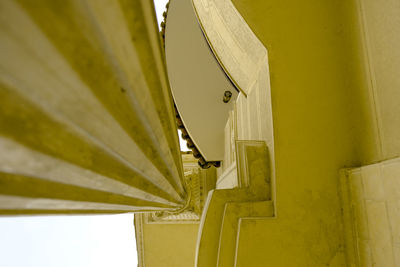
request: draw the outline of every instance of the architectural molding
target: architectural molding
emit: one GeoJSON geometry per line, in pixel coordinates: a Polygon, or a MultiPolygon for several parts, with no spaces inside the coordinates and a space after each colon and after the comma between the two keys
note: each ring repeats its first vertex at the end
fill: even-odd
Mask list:
{"type": "Polygon", "coordinates": [[[198,238],[195,265],[196,267],[217,266],[223,267],[233,266],[237,252],[237,243],[240,229],[239,224],[240,219],[249,217],[256,218],[270,218],[274,216],[274,206],[271,200],[271,171],[268,150],[264,141],[236,141],[238,183],[238,187],[231,189],[216,189],[211,191],[208,195],[201,219],[198,238]]]}
{"type": "Polygon", "coordinates": [[[340,175],[340,189],[342,204],[342,211],[344,226],[347,262],[349,266],[359,267],[372,265],[381,266],[396,266],[397,255],[396,254],[400,243],[399,210],[400,188],[400,157],[377,163],[356,168],[342,169],[340,175]]]}
{"type": "Polygon", "coordinates": [[[138,267],[145,267],[145,254],[144,237],[143,233],[144,229],[143,228],[143,224],[145,223],[144,219],[145,215],[142,213],[136,213],[134,216],[135,237],[136,241],[136,246],[138,261],[138,267]]]}
{"type": "MultiPolygon", "coordinates": [[[[201,168],[206,169],[210,168],[212,166],[216,167],[220,167],[221,163],[220,161],[206,161],[205,157],[201,154],[200,150],[196,147],[195,143],[190,136],[182,120],[178,110],[175,103],[175,105],[174,106],[177,126],[181,131],[181,137],[186,141],[187,147],[191,150],[194,157],[198,159],[198,164],[201,168]]],[[[165,34],[167,22],[168,12],[170,3],[169,1],[166,5],[166,9],[163,13],[163,20],[161,23],[161,30],[160,32],[162,40],[162,44],[165,50],[165,34]]]]}
{"type": "Polygon", "coordinates": [[[149,212],[144,214],[145,222],[149,224],[159,224],[170,223],[174,224],[179,223],[199,223],[202,212],[204,207],[204,203],[208,193],[208,191],[215,188],[215,169],[202,169],[196,164],[196,160],[191,153],[182,153],[182,154],[186,188],[190,194],[188,205],[180,210],[171,212],[169,211],[165,211],[149,212]],[[214,185],[210,185],[214,179],[214,185]]]}
{"type": "Polygon", "coordinates": [[[231,0],[192,0],[194,5],[199,22],[214,54],[229,77],[244,95],[248,95],[252,89],[255,81],[261,69],[265,68],[268,63],[267,50],[255,35],[243,18],[234,6],[231,0]]]}

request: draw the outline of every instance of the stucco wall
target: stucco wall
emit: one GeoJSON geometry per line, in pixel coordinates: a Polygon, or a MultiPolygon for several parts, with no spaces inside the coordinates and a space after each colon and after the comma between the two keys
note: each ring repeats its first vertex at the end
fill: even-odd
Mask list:
{"type": "MultiPolygon", "coordinates": [[[[338,194],[338,172],[340,168],[361,165],[397,156],[400,151],[398,133],[400,129],[398,74],[400,57],[395,46],[398,39],[398,3],[393,1],[382,3],[374,1],[265,1],[233,0],[234,4],[251,28],[268,50],[271,81],[272,111],[274,126],[276,181],[276,219],[266,220],[247,220],[242,224],[238,254],[238,266],[263,266],[267,262],[273,266],[345,266],[343,231],[338,194]]],[[[379,229],[375,229],[375,235],[380,235],[379,229]]]]}
{"type": "Polygon", "coordinates": [[[362,151],[359,147],[358,135],[363,131],[364,122],[359,122],[361,105],[359,98],[359,86],[362,80],[361,63],[357,62],[357,39],[353,35],[356,31],[355,4],[333,1],[264,1],[234,0],[234,4],[257,36],[267,48],[269,61],[274,129],[276,181],[276,218],[265,220],[247,220],[242,224],[237,262],[238,266],[263,266],[267,263],[273,266],[346,266],[344,248],[343,231],[338,190],[338,170],[345,166],[357,166],[361,161],[362,151]]]}
{"type": "Polygon", "coordinates": [[[198,229],[198,224],[143,224],[143,234],[144,256],[144,267],[183,267],[194,266],[195,251],[198,229]]]}

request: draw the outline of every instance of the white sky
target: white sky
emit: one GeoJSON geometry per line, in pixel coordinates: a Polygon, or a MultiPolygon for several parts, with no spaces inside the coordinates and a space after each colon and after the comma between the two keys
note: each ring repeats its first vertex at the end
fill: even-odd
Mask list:
{"type": "Polygon", "coordinates": [[[120,214],[118,215],[74,216],[42,216],[0,217],[0,266],[5,267],[112,267],[137,267],[136,243],[133,222],[133,214],[120,214]]]}
{"type": "Polygon", "coordinates": [[[181,136],[181,132],[179,129],[178,131],[180,146],[181,151],[187,151],[191,150],[187,147],[187,143],[181,136]]]}
{"type": "Polygon", "coordinates": [[[159,26],[163,19],[162,13],[166,10],[166,5],[168,2],[168,0],[154,0],[154,1],[157,17],[158,24],[159,26]]]}
{"type": "MultiPolygon", "coordinates": [[[[123,267],[137,267],[137,260],[136,245],[133,221],[133,214],[118,214],[120,215],[68,216],[34,216],[0,217],[0,267],[6,267],[123,267]]],[[[158,23],[163,20],[162,14],[165,10],[165,6],[168,0],[154,0],[156,9],[158,23]]],[[[181,150],[187,151],[186,142],[181,139],[180,134],[181,150]]]]}

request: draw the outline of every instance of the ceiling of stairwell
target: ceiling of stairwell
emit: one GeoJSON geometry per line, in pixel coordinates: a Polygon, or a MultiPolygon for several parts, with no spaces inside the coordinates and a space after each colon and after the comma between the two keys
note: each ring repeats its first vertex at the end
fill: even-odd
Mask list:
{"type": "Polygon", "coordinates": [[[232,108],[238,93],[222,69],[212,52],[202,32],[197,20],[192,4],[190,0],[176,0],[170,2],[166,27],[165,42],[166,60],[169,79],[174,99],[186,129],[196,146],[207,161],[218,161],[223,159],[224,149],[224,131],[229,112],[232,108]],[[229,103],[223,103],[224,91],[229,91],[233,94],[229,103]]]}

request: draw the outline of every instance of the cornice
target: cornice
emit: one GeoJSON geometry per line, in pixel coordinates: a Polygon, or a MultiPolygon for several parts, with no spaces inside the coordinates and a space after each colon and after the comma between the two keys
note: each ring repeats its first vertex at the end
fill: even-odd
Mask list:
{"type": "MultiPolygon", "coordinates": [[[[178,110],[175,104],[175,99],[174,101],[174,106],[177,126],[181,131],[182,132],[181,136],[187,143],[187,147],[192,151],[193,155],[197,160],[198,158],[198,163],[201,168],[206,169],[210,168],[212,166],[216,167],[220,167],[222,162],[218,161],[206,161],[204,157],[194,143],[185,127],[185,126],[181,118],[178,110]]],[[[160,36],[161,34],[162,44],[163,48],[165,49],[165,32],[168,13],[168,12],[170,1],[166,4],[166,9],[163,13],[163,20],[160,25],[161,27],[160,36]]]]}

